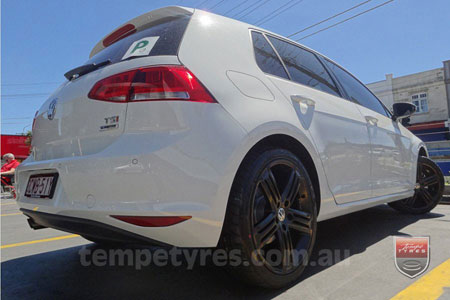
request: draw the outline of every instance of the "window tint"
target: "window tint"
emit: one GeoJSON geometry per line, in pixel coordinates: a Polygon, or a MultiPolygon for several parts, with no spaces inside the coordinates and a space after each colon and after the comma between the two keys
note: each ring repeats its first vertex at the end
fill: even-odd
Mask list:
{"type": "Polygon", "coordinates": [[[288,76],[284,68],[274,50],[261,33],[252,32],[252,38],[254,47],[256,62],[263,72],[281,77],[288,79],[288,76]]]}
{"type": "Polygon", "coordinates": [[[150,56],[167,55],[177,55],[179,45],[180,45],[184,32],[190,19],[190,15],[181,15],[179,16],[169,17],[158,20],[154,23],[150,24],[150,27],[122,39],[114,43],[110,46],[99,52],[86,62],[86,64],[95,63],[99,63],[109,59],[113,63],[119,62],[133,43],[134,42],[147,37],[159,37],[155,44],[148,55],[150,56]]]}
{"type": "Polygon", "coordinates": [[[325,59],[326,63],[335,75],[347,94],[350,98],[350,99],[363,106],[379,113],[383,115],[389,116],[384,107],[378,99],[362,84],[357,80],[350,74],[341,68],[325,59]]]}
{"type": "Polygon", "coordinates": [[[340,96],[338,91],[327,71],[318,59],[313,53],[291,44],[269,36],[269,39],[281,57],[285,65],[293,80],[297,82],[335,95],[340,96]]]}

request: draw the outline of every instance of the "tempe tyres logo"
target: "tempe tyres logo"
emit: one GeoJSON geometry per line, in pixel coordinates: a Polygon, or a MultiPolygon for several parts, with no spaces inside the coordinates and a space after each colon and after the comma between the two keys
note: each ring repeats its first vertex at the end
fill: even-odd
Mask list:
{"type": "Polygon", "coordinates": [[[398,270],[403,274],[411,278],[418,276],[426,270],[429,264],[430,253],[429,248],[429,237],[394,237],[395,264],[398,270]]]}

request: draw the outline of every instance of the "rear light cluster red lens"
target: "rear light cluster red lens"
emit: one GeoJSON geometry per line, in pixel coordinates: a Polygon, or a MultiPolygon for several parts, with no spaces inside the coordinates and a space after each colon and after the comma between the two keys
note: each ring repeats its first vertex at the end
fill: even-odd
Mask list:
{"type": "Polygon", "coordinates": [[[34,115],[32,126],[32,130],[34,130],[36,119],[38,115],[39,111],[40,110],[36,111],[35,116],[34,115]]]}
{"type": "Polygon", "coordinates": [[[193,218],[190,216],[124,216],[112,215],[111,217],[137,226],[146,227],[164,227],[174,225],[193,218]]]}
{"type": "Polygon", "coordinates": [[[117,74],[98,81],[90,91],[88,97],[97,100],[117,102],[153,101],[170,100],[179,100],[199,102],[213,103],[217,102],[190,71],[186,68],[182,66],[158,66],[156,67],[141,68],[117,74]]]}

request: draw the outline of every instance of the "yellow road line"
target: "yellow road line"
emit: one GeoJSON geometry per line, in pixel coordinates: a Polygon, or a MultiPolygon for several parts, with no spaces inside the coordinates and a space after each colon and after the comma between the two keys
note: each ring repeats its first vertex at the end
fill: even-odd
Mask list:
{"type": "Polygon", "coordinates": [[[450,287],[450,258],[432,270],[427,274],[396,295],[391,300],[415,299],[426,300],[438,299],[442,295],[444,291],[444,287],[450,287]]]}
{"type": "Polygon", "coordinates": [[[13,202],[9,203],[4,203],[0,204],[2,206],[7,205],[11,205],[16,204],[16,202],[13,202]]]}
{"type": "Polygon", "coordinates": [[[16,247],[26,245],[40,243],[53,241],[72,238],[80,236],[76,234],[70,234],[72,235],[68,235],[51,238],[44,239],[31,241],[17,243],[5,245],[3,245],[0,247],[1,249],[8,248],[16,247]]]}
{"type": "Polygon", "coordinates": [[[23,213],[9,213],[7,214],[2,214],[0,215],[1,217],[6,216],[20,215],[23,213]]]}

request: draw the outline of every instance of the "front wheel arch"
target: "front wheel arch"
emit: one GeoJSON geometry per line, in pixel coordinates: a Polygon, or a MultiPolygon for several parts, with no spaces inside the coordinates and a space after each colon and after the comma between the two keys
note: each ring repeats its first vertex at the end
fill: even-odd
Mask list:
{"type": "Polygon", "coordinates": [[[428,157],[427,151],[426,151],[424,147],[420,147],[418,154],[420,156],[428,157]]]}

